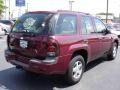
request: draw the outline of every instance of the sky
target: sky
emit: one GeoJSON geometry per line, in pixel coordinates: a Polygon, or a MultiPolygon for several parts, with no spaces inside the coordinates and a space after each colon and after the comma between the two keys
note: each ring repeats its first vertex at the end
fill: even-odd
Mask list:
{"type": "MultiPolygon", "coordinates": [[[[52,11],[61,10],[69,10],[69,0],[26,0],[26,6],[19,8],[21,7],[16,7],[15,4],[15,0],[10,0],[10,3],[11,3],[10,6],[11,8],[10,9],[12,16],[12,17],[16,17],[22,15],[20,14],[24,13],[27,8],[27,2],[28,4],[28,10],[31,11],[47,10],[51,11],[52,9],[52,11]]],[[[71,0],[74,1],[73,6],[73,10],[76,11],[84,12],[89,13],[95,15],[96,13],[105,12],[106,12],[106,6],[107,0],[71,0]]],[[[120,0],[109,0],[109,11],[110,13],[114,13],[116,15],[114,16],[119,16],[120,10],[120,0]]],[[[6,11],[6,19],[8,16],[8,8],[6,11]]],[[[6,0],[6,5],[8,6],[9,4],[8,0],[6,0]]]]}

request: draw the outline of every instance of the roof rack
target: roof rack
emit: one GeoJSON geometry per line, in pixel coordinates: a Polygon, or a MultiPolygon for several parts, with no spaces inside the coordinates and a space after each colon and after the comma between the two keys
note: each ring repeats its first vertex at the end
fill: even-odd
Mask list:
{"type": "Polygon", "coordinates": [[[91,15],[88,13],[80,12],[76,11],[64,10],[56,10],[59,12],[72,12],[79,13],[87,15],[91,15]]]}

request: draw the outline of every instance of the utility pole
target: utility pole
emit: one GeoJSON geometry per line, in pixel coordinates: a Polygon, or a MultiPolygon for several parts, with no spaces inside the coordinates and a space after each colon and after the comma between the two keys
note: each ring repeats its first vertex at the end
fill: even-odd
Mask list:
{"type": "Polygon", "coordinates": [[[119,14],[119,24],[120,22],[120,12],[119,14]]]}
{"type": "Polygon", "coordinates": [[[27,13],[29,10],[28,11],[29,6],[28,8],[29,3],[27,1],[27,13]]]}
{"type": "Polygon", "coordinates": [[[106,13],[106,24],[108,21],[108,12],[109,4],[109,0],[107,0],[107,4],[106,13]]]}
{"type": "Polygon", "coordinates": [[[120,18],[120,12],[119,14],[119,20],[120,18]]]}
{"type": "Polygon", "coordinates": [[[10,0],[9,1],[9,21],[11,17],[10,18],[11,15],[11,11],[10,13],[11,7],[10,3],[11,5],[10,0]]]}
{"type": "Polygon", "coordinates": [[[6,10],[7,5],[6,4],[6,0],[5,1],[5,18],[6,20],[7,12],[7,8],[6,10]]]}
{"type": "Polygon", "coordinates": [[[70,0],[69,1],[69,9],[72,11],[73,2],[75,2],[70,0]]]}

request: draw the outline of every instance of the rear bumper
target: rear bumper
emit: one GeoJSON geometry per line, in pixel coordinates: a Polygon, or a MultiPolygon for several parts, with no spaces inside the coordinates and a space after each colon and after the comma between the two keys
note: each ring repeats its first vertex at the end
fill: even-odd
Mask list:
{"type": "Polygon", "coordinates": [[[12,52],[9,50],[5,50],[5,56],[7,61],[14,65],[22,67],[23,69],[37,73],[50,74],[64,74],[67,70],[68,65],[69,61],[69,56],[59,57],[56,58],[51,60],[52,59],[48,60],[50,59],[42,60],[38,60],[38,59],[23,57],[22,55],[22,59],[21,57],[22,60],[18,60],[19,56],[20,58],[21,56],[18,55],[13,52],[12,52]]]}

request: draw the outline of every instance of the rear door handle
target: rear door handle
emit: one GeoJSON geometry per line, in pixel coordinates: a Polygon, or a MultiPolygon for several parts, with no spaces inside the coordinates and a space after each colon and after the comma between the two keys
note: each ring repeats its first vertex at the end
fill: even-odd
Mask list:
{"type": "Polygon", "coordinates": [[[101,37],[99,37],[99,40],[104,39],[101,37]]]}
{"type": "Polygon", "coordinates": [[[82,40],[86,43],[88,43],[88,40],[82,40]]]}

